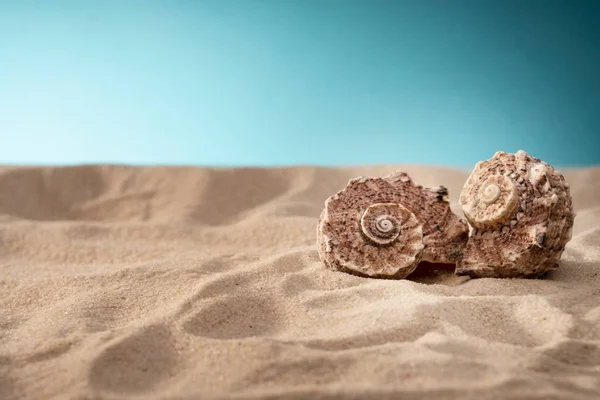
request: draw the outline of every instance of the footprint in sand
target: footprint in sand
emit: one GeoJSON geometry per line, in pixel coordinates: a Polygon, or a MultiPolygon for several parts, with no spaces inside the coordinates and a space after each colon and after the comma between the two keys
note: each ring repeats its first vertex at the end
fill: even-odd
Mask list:
{"type": "Polygon", "coordinates": [[[177,371],[178,353],[172,333],[167,327],[160,325],[152,325],[134,334],[122,338],[101,351],[98,357],[94,360],[88,377],[90,385],[95,389],[103,391],[126,393],[148,392],[154,390],[167,380],[177,371]]]}
{"type": "Polygon", "coordinates": [[[296,274],[291,274],[285,277],[281,285],[281,288],[284,294],[289,297],[295,297],[312,290],[319,290],[320,286],[317,282],[312,275],[299,273],[294,273],[296,274]]]}
{"type": "Polygon", "coordinates": [[[266,296],[254,295],[233,295],[213,299],[184,322],[184,330],[196,336],[220,339],[230,339],[272,335],[282,327],[284,320],[277,305],[277,299],[266,296]]]}

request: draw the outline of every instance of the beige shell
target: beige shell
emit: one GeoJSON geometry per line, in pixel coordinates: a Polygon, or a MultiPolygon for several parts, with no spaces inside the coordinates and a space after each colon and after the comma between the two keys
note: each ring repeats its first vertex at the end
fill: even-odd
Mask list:
{"type": "Polygon", "coordinates": [[[317,228],[317,242],[320,258],[327,267],[360,276],[401,279],[413,272],[420,261],[455,264],[460,260],[468,235],[467,223],[451,212],[447,199],[448,191],[442,186],[430,190],[416,185],[405,172],[398,172],[383,178],[371,178],[361,177],[350,180],[346,188],[327,199],[317,228]]]}
{"type": "Polygon", "coordinates": [[[514,154],[498,152],[489,160],[478,163],[465,184],[460,196],[460,203],[471,230],[468,243],[458,267],[455,273],[474,277],[534,277],[557,268],[565,246],[570,239],[575,215],[573,209],[569,187],[562,174],[546,163],[521,150],[514,154]]]}

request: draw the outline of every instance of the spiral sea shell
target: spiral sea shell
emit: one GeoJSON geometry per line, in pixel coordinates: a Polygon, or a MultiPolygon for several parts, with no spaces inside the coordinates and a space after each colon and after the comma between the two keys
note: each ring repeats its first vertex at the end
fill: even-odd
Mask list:
{"type": "Polygon", "coordinates": [[[497,152],[491,159],[478,163],[465,184],[460,196],[460,203],[471,230],[466,248],[456,271],[457,275],[468,275],[472,277],[533,277],[557,268],[565,246],[570,239],[575,215],[573,211],[572,201],[568,185],[561,174],[548,164],[519,150],[516,154],[497,152]]]}
{"type": "Polygon", "coordinates": [[[327,267],[360,276],[401,279],[413,272],[420,261],[455,264],[460,260],[468,235],[468,225],[451,212],[447,198],[448,192],[443,186],[429,189],[414,184],[406,173],[398,172],[383,178],[371,178],[361,177],[350,180],[346,188],[326,200],[324,209],[321,214],[317,231],[317,242],[320,258],[327,267]]]}

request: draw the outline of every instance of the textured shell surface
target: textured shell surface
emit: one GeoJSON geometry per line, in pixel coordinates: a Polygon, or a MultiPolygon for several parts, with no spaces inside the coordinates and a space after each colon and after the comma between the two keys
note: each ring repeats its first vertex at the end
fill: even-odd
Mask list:
{"type": "Polygon", "coordinates": [[[575,215],[569,188],[563,176],[550,165],[520,150],[515,154],[498,152],[490,159],[477,164],[463,187],[459,201],[470,227],[469,239],[456,273],[473,277],[534,277],[557,268],[564,249],[571,237],[575,215]]]}
{"type": "Polygon", "coordinates": [[[468,235],[467,223],[451,212],[447,198],[448,192],[443,186],[429,189],[415,184],[405,172],[397,172],[385,177],[359,177],[350,180],[345,188],[327,199],[319,220],[317,231],[317,244],[320,258],[327,267],[360,276],[401,279],[415,270],[420,261],[456,264],[461,257],[468,235]]]}

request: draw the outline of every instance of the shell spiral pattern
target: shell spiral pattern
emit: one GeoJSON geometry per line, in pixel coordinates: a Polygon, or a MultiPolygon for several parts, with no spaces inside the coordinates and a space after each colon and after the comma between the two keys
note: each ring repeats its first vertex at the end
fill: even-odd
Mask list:
{"type": "Polygon", "coordinates": [[[407,233],[406,226],[417,226],[418,222],[412,213],[400,204],[388,203],[378,203],[369,206],[365,211],[361,219],[361,230],[364,235],[373,242],[380,245],[384,245],[392,243],[397,240],[401,232],[401,226],[405,226],[403,233],[407,233]]]}
{"type": "Polygon", "coordinates": [[[457,274],[475,277],[527,277],[538,276],[549,270],[557,268],[566,243],[570,240],[575,215],[573,209],[569,188],[562,175],[549,165],[523,151],[513,154],[498,152],[489,160],[478,163],[465,184],[460,196],[460,202],[465,216],[472,229],[465,251],[457,269],[457,274]]]}
{"type": "Polygon", "coordinates": [[[446,188],[426,189],[414,184],[407,174],[400,172],[383,178],[357,178],[350,180],[346,188],[327,199],[317,230],[317,242],[320,258],[330,268],[361,276],[401,279],[413,272],[420,261],[457,263],[467,239],[467,225],[449,210],[446,188]]]}

